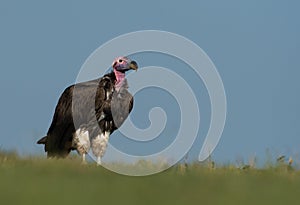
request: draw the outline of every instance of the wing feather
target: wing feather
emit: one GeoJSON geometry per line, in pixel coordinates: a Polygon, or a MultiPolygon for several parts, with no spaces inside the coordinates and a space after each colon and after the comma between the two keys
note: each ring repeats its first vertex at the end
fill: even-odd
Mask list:
{"type": "Polygon", "coordinates": [[[73,134],[75,133],[75,129],[83,126],[90,132],[91,136],[96,135],[101,131],[109,131],[109,133],[113,133],[117,128],[121,126],[128,116],[133,107],[133,98],[127,89],[127,80],[124,87],[117,92],[114,90],[114,86],[116,79],[113,72],[103,76],[102,78],[69,86],[69,87],[64,90],[58,101],[52,121],[46,137],[43,138],[37,142],[45,144],[45,150],[48,154],[49,157],[55,156],[62,157],[67,156],[71,150],[75,149],[77,147],[72,147],[73,134]]]}
{"type": "Polygon", "coordinates": [[[47,137],[45,145],[45,151],[48,152],[48,156],[66,156],[73,149],[72,145],[73,133],[75,132],[75,128],[83,124],[88,124],[91,119],[91,116],[94,116],[96,110],[102,107],[107,99],[107,90],[113,88],[114,78],[113,74],[108,74],[103,77],[95,80],[94,80],[73,85],[66,88],[60,97],[56,107],[52,122],[49,129],[47,133],[47,137]]]}

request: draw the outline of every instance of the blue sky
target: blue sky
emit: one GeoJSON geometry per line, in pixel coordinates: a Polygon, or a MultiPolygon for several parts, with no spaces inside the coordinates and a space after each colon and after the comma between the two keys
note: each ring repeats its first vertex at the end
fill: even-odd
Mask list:
{"type": "MultiPolygon", "coordinates": [[[[200,46],[209,56],[216,66],[222,78],[226,92],[228,109],[226,124],[222,138],[213,155],[216,160],[224,163],[233,162],[240,157],[247,158],[255,155],[259,158],[265,158],[267,149],[275,156],[283,154],[297,157],[300,153],[300,109],[299,83],[300,69],[299,53],[300,47],[299,1],[186,1],[179,3],[172,1],[119,1],[104,2],[96,1],[11,1],[5,0],[0,2],[0,66],[1,70],[0,81],[1,102],[0,111],[0,148],[7,150],[16,150],[21,154],[43,154],[43,147],[35,145],[35,141],[46,134],[60,93],[69,85],[74,83],[81,66],[89,55],[102,44],[111,39],[122,34],[139,30],[150,29],[169,31],[185,36],[200,46]]],[[[188,81],[194,89],[199,89],[200,93],[199,97],[202,122],[198,138],[190,153],[190,159],[196,159],[209,125],[209,100],[203,84],[196,85],[197,79],[193,78],[193,73],[185,72],[182,62],[172,61],[169,57],[150,53],[134,56],[141,66],[155,65],[171,67],[188,81]]],[[[166,94],[151,89],[147,92],[140,93],[137,98],[132,118],[138,126],[145,127],[149,124],[144,109],[158,103],[168,111],[172,118],[163,135],[173,135],[179,122],[176,105],[168,106],[173,99],[166,94]]],[[[117,133],[112,143],[122,148],[124,141],[117,133]]],[[[162,138],[153,148],[168,143],[170,139],[162,138]]]]}

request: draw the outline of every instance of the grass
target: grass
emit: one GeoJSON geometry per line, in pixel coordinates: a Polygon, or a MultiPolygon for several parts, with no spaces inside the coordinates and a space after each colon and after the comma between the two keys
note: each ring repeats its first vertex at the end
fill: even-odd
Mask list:
{"type": "Polygon", "coordinates": [[[120,204],[124,205],[129,204],[149,204],[153,205],[160,204],[169,204],[173,205],[180,204],[241,204],[245,205],[250,204],[296,204],[299,199],[300,183],[300,175],[299,171],[291,169],[291,167],[284,165],[280,165],[264,169],[239,169],[230,166],[215,168],[206,165],[192,164],[187,167],[179,165],[159,174],[143,177],[132,177],[116,174],[101,167],[97,167],[93,164],[82,166],[78,159],[56,160],[49,160],[38,158],[32,158],[20,159],[16,154],[0,153],[0,204],[40,204],[44,205],[63,204],[120,204]]]}

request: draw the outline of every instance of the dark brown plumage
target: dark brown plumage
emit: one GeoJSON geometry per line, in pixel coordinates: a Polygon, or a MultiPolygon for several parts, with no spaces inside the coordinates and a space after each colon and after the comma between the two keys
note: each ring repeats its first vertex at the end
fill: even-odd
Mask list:
{"type": "MultiPolygon", "coordinates": [[[[130,66],[135,66],[131,69],[137,69],[137,64],[125,57],[120,57],[115,61],[128,60],[127,65],[124,64],[122,69],[117,69],[118,67],[114,67],[114,71],[98,79],[73,85],[66,88],[60,97],[56,107],[52,122],[46,136],[39,140],[37,144],[45,144],[45,149],[48,157],[65,157],[69,154],[71,150],[77,150],[79,154],[83,155],[83,159],[91,146],[94,154],[98,158],[99,162],[105,151],[109,135],[122,125],[133,108],[133,96],[127,91],[128,85],[125,76],[125,71],[129,70],[130,66]],[[121,74],[124,78],[120,79],[116,78],[116,73],[121,74]]],[[[116,66],[116,62],[113,64],[116,66]]]]}

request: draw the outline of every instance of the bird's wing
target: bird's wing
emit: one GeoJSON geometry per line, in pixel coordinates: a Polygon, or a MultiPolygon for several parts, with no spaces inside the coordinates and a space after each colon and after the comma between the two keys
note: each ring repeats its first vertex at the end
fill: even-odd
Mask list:
{"type": "Polygon", "coordinates": [[[69,153],[71,149],[72,139],[72,133],[75,129],[73,124],[72,111],[72,94],[73,86],[69,86],[71,87],[66,88],[60,97],[55,109],[55,112],[52,121],[51,125],[47,133],[47,137],[45,145],[45,151],[48,152],[48,156],[52,157],[53,156],[65,156],[69,153]]]}
{"type": "Polygon", "coordinates": [[[115,125],[118,129],[121,126],[128,116],[131,111],[133,107],[133,98],[131,94],[129,93],[127,89],[122,89],[118,92],[115,92],[112,98],[111,106],[111,110],[113,117],[115,125]]]}
{"type": "Polygon", "coordinates": [[[94,80],[73,85],[65,89],[65,90],[60,97],[57,105],[55,111],[52,122],[47,134],[47,138],[45,146],[45,151],[47,151],[49,156],[53,155],[56,156],[65,156],[73,149],[72,144],[73,135],[76,127],[89,124],[91,119],[95,116],[95,111],[104,105],[107,98],[108,90],[113,88],[113,78],[109,75],[105,75],[104,77],[94,80]]]}

